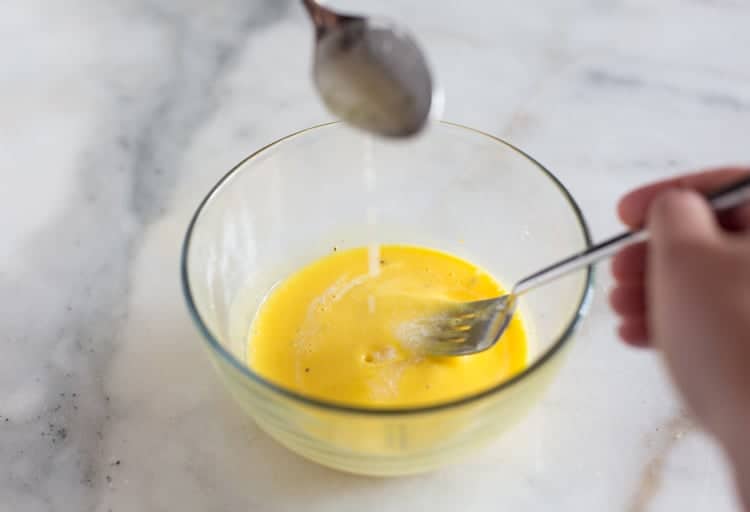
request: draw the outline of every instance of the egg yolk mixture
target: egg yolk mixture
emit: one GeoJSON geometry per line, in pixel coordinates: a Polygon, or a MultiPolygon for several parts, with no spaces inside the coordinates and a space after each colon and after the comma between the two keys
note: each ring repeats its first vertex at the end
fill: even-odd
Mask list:
{"type": "Polygon", "coordinates": [[[501,341],[487,351],[469,356],[451,357],[428,356],[418,349],[420,335],[411,327],[416,319],[434,312],[446,301],[469,301],[497,296],[505,292],[492,276],[469,262],[445,253],[421,247],[386,245],[373,254],[365,248],[336,251],[303,268],[273,288],[257,312],[249,338],[248,360],[251,368],[274,383],[312,397],[358,406],[415,406],[447,401],[487,389],[523,370],[527,360],[527,338],[521,319],[515,315],[501,341]]]}

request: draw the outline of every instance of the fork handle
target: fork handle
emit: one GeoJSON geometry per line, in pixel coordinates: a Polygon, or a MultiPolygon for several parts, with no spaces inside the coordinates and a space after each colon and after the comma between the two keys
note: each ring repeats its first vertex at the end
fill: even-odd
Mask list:
{"type": "MultiPolygon", "coordinates": [[[[618,253],[622,249],[631,245],[648,240],[649,234],[646,228],[623,233],[608,239],[585,250],[572,255],[524,278],[517,283],[513,289],[513,294],[518,296],[532,289],[618,253]]],[[[719,212],[734,208],[750,200],[750,176],[745,177],[706,195],[706,198],[714,211],[719,212]]]]}

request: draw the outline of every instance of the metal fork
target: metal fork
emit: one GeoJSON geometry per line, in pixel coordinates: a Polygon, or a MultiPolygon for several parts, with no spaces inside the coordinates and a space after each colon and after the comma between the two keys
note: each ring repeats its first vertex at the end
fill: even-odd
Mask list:
{"type": "MultiPolygon", "coordinates": [[[[420,348],[425,352],[433,355],[454,356],[474,354],[491,348],[501,339],[516,309],[518,297],[528,291],[613,255],[628,246],[648,240],[649,236],[647,229],[622,233],[546,267],[522,279],[516,283],[509,294],[494,298],[476,301],[452,304],[444,308],[440,312],[417,321],[421,339],[420,348]]],[[[750,175],[732,183],[706,196],[714,211],[719,212],[734,208],[750,200],[750,175]]]]}

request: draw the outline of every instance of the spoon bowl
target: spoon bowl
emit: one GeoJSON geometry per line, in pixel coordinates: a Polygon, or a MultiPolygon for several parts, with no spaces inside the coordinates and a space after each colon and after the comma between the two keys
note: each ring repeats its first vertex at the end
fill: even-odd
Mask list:
{"type": "Polygon", "coordinates": [[[302,0],[315,26],[316,40],[313,69],[313,79],[320,96],[329,111],[350,125],[377,135],[393,138],[409,137],[418,133],[423,129],[439,101],[434,101],[432,76],[424,55],[413,37],[403,28],[397,25],[359,16],[343,15],[323,7],[313,0],[302,0]]]}

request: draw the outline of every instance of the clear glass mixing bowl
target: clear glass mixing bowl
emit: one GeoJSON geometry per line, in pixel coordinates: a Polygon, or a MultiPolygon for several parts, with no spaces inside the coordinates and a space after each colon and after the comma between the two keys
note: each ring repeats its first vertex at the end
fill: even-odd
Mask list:
{"type": "Polygon", "coordinates": [[[260,302],[274,284],[301,266],[338,248],[363,246],[373,242],[429,246],[454,253],[485,268],[508,287],[524,275],[590,244],[589,232],[578,206],[563,185],[533,158],[495,137],[452,123],[438,123],[420,138],[404,142],[374,140],[337,122],[297,132],[256,151],[224,176],[198,207],[185,237],[182,259],[182,280],[187,303],[219,372],[237,401],[262,429],[290,449],[321,464],[349,472],[377,475],[407,474],[433,469],[474,451],[523,416],[551,382],[589,302],[592,289],[591,267],[525,295],[519,307],[530,336],[530,357],[527,370],[493,388],[449,402],[417,408],[365,408],[314,399],[269,382],[245,364],[249,329],[260,302]]]}

